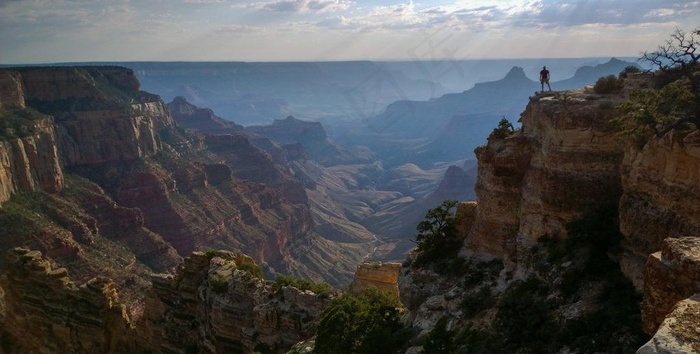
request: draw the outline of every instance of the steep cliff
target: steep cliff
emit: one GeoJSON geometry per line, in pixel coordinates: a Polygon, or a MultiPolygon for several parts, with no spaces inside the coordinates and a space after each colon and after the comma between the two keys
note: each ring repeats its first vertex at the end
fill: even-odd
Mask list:
{"type": "Polygon", "coordinates": [[[516,342],[518,348],[538,348],[545,351],[566,349],[575,352],[604,348],[611,352],[627,352],[641,346],[642,330],[654,337],[639,353],[685,352],[697,350],[696,321],[692,319],[697,309],[695,294],[700,292],[697,271],[699,211],[697,206],[699,171],[698,129],[691,124],[680,125],[656,135],[622,137],[612,121],[623,113],[613,108],[629,99],[633,89],[652,89],[652,75],[629,75],[621,92],[599,95],[589,89],[534,95],[521,116],[522,128],[506,137],[493,133],[485,146],[477,148],[479,170],[476,188],[478,203],[462,203],[458,212],[462,217],[457,229],[466,238],[462,254],[481,267],[489,259],[503,263],[506,272],[488,276],[470,266],[454,274],[446,264],[417,266],[411,259],[405,264],[399,281],[401,294],[410,309],[414,327],[427,336],[442,315],[448,319],[446,330],[452,331],[460,348],[501,350],[516,342]],[[501,347],[492,347],[477,340],[496,333],[510,340],[501,347]],[[519,315],[539,306],[537,313],[549,314],[539,318],[534,312],[527,316],[539,324],[534,328],[519,320],[519,315]],[[436,281],[438,273],[454,278],[446,284],[436,281]],[[617,336],[607,336],[604,323],[612,324],[617,336]],[[534,330],[549,327],[548,335],[534,330]],[[555,326],[547,316],[556,316],[555,326]],[[516,333],[531,333],[523,338],[516,333]],[[641,309],[636,306],[644,296],[641,309]],[[517,331],[510,323],[519,323],[517,331]],[[596,344],[582,346],[583,341],[596,344]],[[535,343],[527,338],[539,338],[535,343]]]}
{"type": "Polygon", "coordinates": [[[126,341],[130,325],[130,321],[125,305],[120,302],[113,282],[103,278],[94,278],[78,286],[71,281],[65,268],[53,268],[48,261],[42,257],[40,252],[16,247],[8,255],[6,272],[0,279],[0,284],[5,291],[5,302],[6,310],[2,328],[8,338],[5,344],[5,351],[21,353],[94,352],[109,353],[128,352],[129,345],[126,341]]]}
{"type": "Polygon", "coordinates": [[[621,193],[619,168],[623,155],[623,146],[610,121],[615,112],[611,107],[624,99],[624,95],[600,97],[582,90],[551,95],[534,96],[521,116],[522,130],[511,137],[501,139],[491,136],[487,145],[478,148],[479,170],[476,187],[478,204],[475,219],[467,237],[466,250],[482,257],[503,259],[508,269],[517,268],[518,262],[541,238],[566,238],[566,225],[585,211],[616,203],[621,193]]]}
{"type": "Polygon", "coordinates": [[[195,350],[202,353],[220,353],[231,352],[252,353],[253,349],[282,354],[294,344],[314,334],[320,312],[332,301],[333,293],[316,294],[289,286],[277,286],[252,274],[257,267],[249,257],[224,251],[205,253],[196,252],[186,259],[174,276],[163,274],[153,276],[153,286],[147,290],[143,312],[136,320],[127,313],[127,307],[120,301],[116,286],[112,281],[102,277],[92,278],[77,286],[65,268],[54,268],[40,252],[16,247],[8,253],[6,273],[0,278],[0,286],[4,290],[2,335],[4,352],[17,353],[74,353],[83,352],[116,353],[150,352],[161,353],[186,353],[195,350]]]}
{"type": "Polygon", "coordinates": [[[644,265],[649,254],[656,252],[662,248],[662,241],[669,237],[692,236],[700,235],[700,206],[696,201],[700,196],[700,188],[698,184],[700,177],[700,132],[696,128],[687,130],[672,130],[660,137],[652,137],[642,146],[630,143],[625,152],[625,158],[621,166],[623,194],[620,200],[620,230],[625,236],[625,253],[623,259],[623,270],[640,288],[644,265]]]}
{"type": "Polygon", "coordinates": [[[397,263],[365,262],[358,266],[352,283],[350,285],[350,291],[354,293],[360,293],[366,289],[373,288],[390,292],[398,298],[399,294],[398,281],[399,272],[401,268],[401,264],[397,263]]]}
{"type": "MultiPolygon", "coordinates": [[[[13,194],[31,192],[56,194],[56,201],[68,197],[67,203],[97,221],[93,227],[66,221],[73,219],[58,207],[51,210],[37,206],[43,222],[60,224],[64,237],[46,237],[56,244],[71,245],[79,255],[95,245],[95,237],[106,236],[118,243],[124,243],[142,264],[160,271],[173,267],[173,248],[183,256],[200,249],[219,248],[243,250],[268,267],[271,273],[293,273],[337,283],[349,281],[356,260],[361,258],[360,251],[344,252],[318,238],[309,210],[307,196],[302,184],[285,167],[277,164],[285,161],[281,149],[268,141],[278,160],[258,148],[243,134],[200,137],[192,134],[175,125],[167,107],[158,96],[139,90],[139,83],[130,69],[105,66],[101,67],[41,67],[6,69],[0,71],[2,138],[0,142],[0,178],[0,203],[7,202],[13,194]],[[132,222],[105,221],[103,209],[90,207],[85,200],[97,195],[115,205],[115,209],[128,220],[140,219],[138,226],[131,230],[132,222]],[[94,184],[89,187],[61,194],[66,173],[94,184]],[[336,272],[326,272],[327,260],[334,258],[324,253],[345,253],[336,272]],[[315,263],[308,255],[292,253],[310,247],[321,254],[315,263]],[[85,199],[77,194],[86,192],[85,199]],[[135,232],[138,236],[124,237],[135,232]]],[[[10,246],[31,245],[33,237],[26,229],[15,241],[5,242],[10,246]]],[[[36,246],[50,256],[55,246],[47,242],[36,242],[36,246]]],[[[180,101],[179,117],[198,113],[180,101]]],[[[40,229],[39,223],[29,223],[31,229],[40,229]]],[[[11,213],[7,218],[26,218],[11,213]]]]}
{"type": "Polygon", "coordinates": [[[245,270],[256,266],[250,258],[228,252],[211,252],[207,254],[196,252],[185,260],[175,276],[155,275],[153,281],[154,286],[146,298],[146,312],[135,325],[137,336],[144,346],[159,352],[180,352],[196,349],[203,352],[233,352],[250,353],[254,349],[266,352],[283,353],[294,344],[313,335],[320,312],[330,303],[332,296],[301,291],[292,287],[275,287],[245,270]]]}

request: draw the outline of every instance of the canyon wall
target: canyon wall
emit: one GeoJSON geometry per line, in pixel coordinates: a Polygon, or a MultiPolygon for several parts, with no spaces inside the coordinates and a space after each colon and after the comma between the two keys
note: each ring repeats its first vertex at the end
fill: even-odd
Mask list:
{"type": "Polygon", "coordinates": [[[146,294],[144,312],[135,320],[129,316],[112,281],[98,277],[79,285],[73,282],[65,268],[53,268],[40,252],[16,247],[8,253],[7,270],[0,280],[0,286],[4,290],[3,333],[4,341],[3,348],[10,352],[25,353],[85,352],[114,353],[150,352],[159,353],[183,353],[195,351],[202,353],[219,353],[228,352],[251,353],[255,350],[278,353],[283,353],[294,344],[313,336],[320,312],[332,301],[333,294],[320,295],[287,286],[278,289],[244,269],[257,267],[249,257],[224,251],[206,253],[196,252],[186,259],[175,275],[153,275],[153,285],[146,294]]]}
{"type": "Polygon", "coordinates": [[[502,258],[508,270],[516,269],[520,258],[542,238],[566,238],[566,224],[586,211],[616,202],[621,193],[619,166],[623,156],[623,146],[609,121],[614,111],[599,108],[621,101],[622,96],[600,97],[587,91],[581,90],[559,94],[550,94],[534,96],[521,116],[522,130],[505,139],[490,136],[488,144],[475,150],[479,163],[479,171],[476,187],[478,203],[475,216],[465,242],[466,251],[480,258],[502,258]]]}
{"type": "Polygon", "coordinates": [[[350,285],[350,291],[354,293],[360,293],[366,289],[372,288],[390,292],[398,298],[399,297],[398,280],[399,272],[401,268],[401,264],[397,263],[365,262],[358,266],[352,283],[350,285]]]}
{"type": "Polygon", "coordinates": [[[700,207],[696,201],[700,196],[700,131],[696,128],[677,128],[644,140],[621,137],[610,122],[619,114],[612,107],[626,100],[633,89],[649,87],[649,76],[639,75],[627,80],[625,89],[618,94],[598,95],[586,90],[535,95],[521,116],[522,129],[506,138],[490,137],[488,143],[475,151],[479,160],[479,172],[476,187],[478,204],[459,231],[466,236],[464,253],[480,259],[501,259],[507,270],[515,273],[517,278],[525,278],[529,275],[527,255],[543,239],[567,238],[567,224],[587,211],[609,207],[616,208],[619,213],[619,227],[622,237],[621,254],[618,258],[621,270],[644,295],[642,318],[644,331],[661,336],[641,350],[651,353],[650,344],[662,348],[661,342],[690,335],[681,329],[690,324],[676,325],[697,307],[691,297],[700,291],[696,260],[699,247],[696,239],[700,232],[700,207]]]}
{"type": "Polygon", "coordinates": [[[620,229],[625,237],[625,252],[621,263],[623,270],[628,277],[634,280],[637,286],[641,288],[644,266],[649,254],[659,251],[662,247],[662,241],[668,237],[696,236],[700,235],[700,205],[696,202],[700,196],[700,132],[696,128],[686,130],[672,130],[660,137],[653,136],[643,145],[630,143],[625,152],[625,158],[621,166],[622,184],[624,191],[619,203],[620,219],[620,229]]]}

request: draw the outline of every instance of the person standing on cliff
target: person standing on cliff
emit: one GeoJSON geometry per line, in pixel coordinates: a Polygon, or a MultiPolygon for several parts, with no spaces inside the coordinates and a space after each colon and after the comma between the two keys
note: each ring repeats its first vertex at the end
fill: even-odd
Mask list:
{"type": "Polygon", "coordinates": [[[551,87],[549,82],[550,78],[550,74],[549,70],[547,70],[546,66],[543,66],[543,68],[540,72],[541,91],[544,92],[544,85],[546,84],[548,87],[549,91],[551,91],[551,87]]]}

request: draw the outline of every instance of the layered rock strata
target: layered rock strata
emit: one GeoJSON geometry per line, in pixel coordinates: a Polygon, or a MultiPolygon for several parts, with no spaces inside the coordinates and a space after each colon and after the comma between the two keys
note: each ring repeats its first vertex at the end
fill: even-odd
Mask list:
{"type": "Polygon", "coordinates": [[[34,121],[28,129],[33,134],[0,142],[0,205],[18,191],[34,191],[41,190],[51,193],[55,193],[61,190],[64,184],[64,172],[60,162],[56,136],[54,129],[53,120],[49,117],[34,121]]]}
{"type": "Polygon", "coordinates": [[[623,156],[623,147],[610,122],[614,111],[599,108],[604,102],[608,105],[621,100],[621,96],[602,98],[584,91],[532,96],[530,103],[522,114],[522,130],[505,139],[490,137],[487,145],[475,150],[479,163],[479,173],[476,186],[478,204],[474,221],[465,243],[466,251],[483,258],[502,258],[508,269],[514,269],[520,256],[543,237],[560,238],[567,237],[566,224],[586,211],[616,202],[621,193],[619,166],[623,156]]]}
{"type": "Polygon", "coordinates": [[[398,298],[399,297],[398,278],[401,267],[401,263],[364,262],[358,266],[352,282],[350,286],[350,291],[354,293],[360,293],[366,289],[372,288],[389,292],[398,298]]]}
{"type": "Polygon", "coordinates": [[[636,354],[677,354],[696,353],[700,352],[700,332],[698,329],[698,318],[700,318],[700,295],[697,294],[689,298],[681,301],[677,303],[666,317],[654,335],[652,339],[638,350],[636,354]]]}
{"type": "Polygon", "coordinates": [[[251,353],[255,350],[284,354],[294,343],[310,338],[315,331],[320,312],[332,301],[333,294],[319,295],[287,286],[279,288],[253,275],[247,270],[257,267],[250,257],[225,251],[212,252],[208,254],[197,252],[188,257],[175,275],[154,275],[152,288],[147,293],[143,314],[135,321],[131,320],[125,305],[120,302],[114,283],[106,278],[94,278],[78,286],[68,276],[65,268],[53,268],[40,252],[16,247],[8,254],[7,271],[0,279],[0,288],[4,290],[2,305],[3,348],[18,353],[75,353],[79,352],[102,353],[131,353],[136,352],[183,353],[196,351],[202,353],[251,353]]]}
{"type": "Polygon", "coordinates": [[[620,221],[620,229],[625,237],[625,252],[622,262],[622,269],[629,278],[634,280],[639,289],[642,285],[642,275],[648,255],[663,248],[662,241],[666,238],[700,234],[700,196],[700,131],[696,129],[673,130],[660,137],[652,137],[643,145],[631,144],[627,147],[621,168],[623,193],[619,203],[620,221]]]}
{"type": "Polygon", "coordinates": [[[678,302],[700,292],[700,237],[682,237],[680,238],[668,238],[663,241],[661,251],[651,254],[648,258],[644,274],[644,300],[642,306],[642,318],[644,331],[652,335],[678,302]]]}
{"type": "Polygon", "coordinates": [[[67,353],[76,352],[125,353],[131,347],[128,343],[127,336],[130,329],[130,320],[125,307],[120,301],[113,282],[104,278],[94,278],[78,287],[71,281],[65,268],[53,268],[40,252],[21,248],[16,248],[8,253],[7,271],[0,279],[0,284],[4,290],[5,313],[3,327],[9,336],[11,351],[21,353],[67,353]]]}
{"type": "Polygon", "coordinates": [[[180,352],[185,348],[202,352],[230,352],[251,353],[254,349],[282,353],[298,342],[313,336],[320,312],[330,303],[332,297],[301,291],[292,287],[284,287],[276,291],[271,285],[243,270],[243,266],[253,264],[251,259],[228,252],[215,252],[208,255],[197,251],[185,260],[175,276],[159,275],[153,277],[153,288],[146,298],[146,311],[135,327],[136,332],[143,345],[159,352],[180,352]]]}

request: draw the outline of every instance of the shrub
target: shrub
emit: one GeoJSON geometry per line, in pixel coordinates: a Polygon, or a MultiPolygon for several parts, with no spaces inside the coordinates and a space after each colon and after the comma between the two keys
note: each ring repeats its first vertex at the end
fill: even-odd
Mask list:
{"type": "Polygon", "coordinates": [[[402,313],[398,300],[392,294],[374,289],[369,289],[359,295],[355,295],[347,293],[335,298],[332,302],[321,314],[317,334],[316,344],[314,352],[321,354],[381,354],[397,353],[406,341],[408,332],[406,328],[401,324],[400,317],[402,313]]]}
{"type": "Polygon", "coordinates": [[[434,328],[429,333],[423,345],[422,354],[431,354],[436,353],[447,354],[456,353],[457,349],[454,343],[454,332],[447,329],[447,317],[442,317],[436,324],[434,328]]]}
{"type": "Polygon", "coordinates": [[[41,119],[46,118],[47,117],[31,108],[25,108],[16,106],[0,107],[0,140],[6,140],[24,137],[36,133],[35,123],[41,119]]]}
{"type": "Polygon", "coordinates": [[[491,292],[490,288],[487,286],[483,286],[476,292],[468,294],[462,297],[461,308],[465,316],[468,318],[475,316],[487,309],[495,305],[496,299],[491,292]]]}
{"type": "Polygon", "coordinates": [[[262,268],[256,264],[247,262],[244,262],[237,266],[237,268],[241,270],[246,271],[255,277],[259,279],[265,279],[264,274],[262,268]]]}
{"type": "Polygon", "coordinates": [[[624,87],[624,78],[618,78],[613,75],[607,75],[609,76],[602,77],[597,80],[594,86],[594,92],[600,94],[608,94],[617,92],[621,91],[624,87]]]}
{"type": "Polygon", "coordinates": [[[224,276],[220,274],[213,274],[209,279],[209,284],[210,288],[214,293],[219,294],[224,294],[228,292],[228,279],[224,276]]]}
{"type": "Polygon", "coordinates": [[[291,286],[296,288],[302,291],[311,291],[317,294],[321,295],[330,293],[334,288],[328,284],[324,282],[316,283],[308,280],[296,278],[289,276],[280,275],[274,280],[273,285],[273,289],[277,292],[281,291],[284,286],[291,286]]]}
{"type": "MultiPolygon", "coordinates": [[[[458,237],[456,227],[458,220],[453,210],[457,207],[457,200],[446,200],[436,207],[430,210],[426,213],[425,220],[421,221],[417,226],[419,233],[415,238],[417,245],[417,264],[424,264],[436,261],[440,261],[437,263],[453,263],[457,258],[457,254],[461,246],[461,241],[458,237]]],[[[459,267],[462,265],[460,264],[449,265],[448,268],[459,267]]]]}
{"type": "Polygon", "coordinates": [[[489,136],[491,138],[504,139],[512,135],[516,130],[510,121],[504,117],[498,123],[497,129],[496,127],[489,136]]]}
{"type": "Polygon", "coordinates": [[[641,70],[638,66],[634,65],[630,65],[630,66],[625,67],[621,73],[620,72],[619,77],[624,79],[625,78],[630,74],[634,73],[638,73],[642,71],[641,70]]]}

